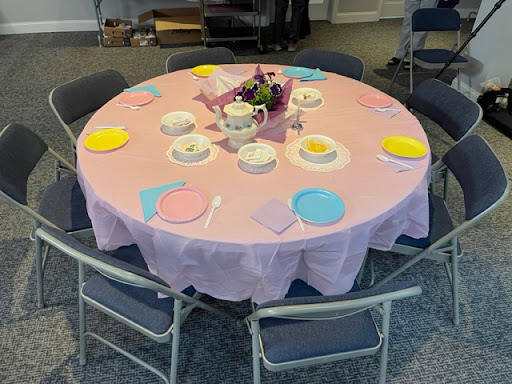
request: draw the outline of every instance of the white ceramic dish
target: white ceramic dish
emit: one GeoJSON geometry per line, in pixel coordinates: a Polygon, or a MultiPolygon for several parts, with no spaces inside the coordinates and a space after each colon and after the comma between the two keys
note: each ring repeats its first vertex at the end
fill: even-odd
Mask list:
{"type": "Polygon", "coordinates": [[[267,168],[276,158],[277,154],[275,149],[269,145],[261,143],[251,143],[243,146],[238,150],[238,156],[242,164],[244,169],[257,171],[255,170],[267,168]],[[260,157],[259,154],[263,154],[260,157]]]}
{"type": "Polygon", "coordinates": [[[312,88],[299,88],[292,91],[291,96],[292,98],[292,102],[296,105],[300,104],[301,107],[309,108],[317,106],[321,103],[322,94],[319,90],[312,88]]]}
{"type": "Polygon", "coordinates": [[[197,134],[189,134],[178,137],[173,143],[172,147],[174,151],[176,151],[181,159],[185,159],[187,161],[199,161],[203,159],[208,156],[209,150],[211,145],[211,141],[205,136],[197,134]],[[190,147],[194,145],[197,147],[195,150],[191,150],[190,147]]]}
{"type": "Polygon", "coordinates": [[[326,136],[322,135],[308,135],[300,140],[300,151],[302,152],[301,156],[306,160],[314,162],[332,157],[333,152],[335,152],[336,148],[336,142],[332,139],[326,136]],[[326,150],[322,152],[316,152],[308,149],[308,142],[310,140],[326,147],[326,150]]]}
{"type": "Polygon", "coordinates": [[[163,116],[161,120],[162,125],[161,130],[165,133],[176,135],[180,134],[181,131],[183,134],[191,132],[195,128],[196,120],[195,116],[189,112],[183,111],[174,111],[176,112],[171,112],[163,116]]]}

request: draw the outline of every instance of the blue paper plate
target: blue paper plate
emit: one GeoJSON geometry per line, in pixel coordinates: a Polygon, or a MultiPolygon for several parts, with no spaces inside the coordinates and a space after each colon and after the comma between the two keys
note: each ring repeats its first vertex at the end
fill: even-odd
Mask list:
{"type": "Polygon", "coordinates": [[[313,223],[327,223],[335,221],[341,218],[345,211],[345,206],[341,198],[334,193],[325,189],[317,188],[308,188],[299,191],[292,197],[292,206],[295,213],[303,219],[313,223]]]}
{"type": "Polygon", "coordinates": [[[288,67],[290,68],[285,68],[282,72],[285,76],[293,78],[298,78],[298,79],[310,76],[314,73],[311,69],[303,67],[288,67]]]}

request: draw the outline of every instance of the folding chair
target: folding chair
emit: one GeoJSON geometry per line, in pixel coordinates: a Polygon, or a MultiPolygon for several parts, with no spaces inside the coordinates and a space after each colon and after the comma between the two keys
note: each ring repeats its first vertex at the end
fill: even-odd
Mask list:
{"type": "Polygon", "coordinates": [[[453,324],[458,325],[459,319],[458,262],[463,253],[458,238],[464,232],[479,222],[504,202],[510,191],[509,181],[499,160],[484,139],[477,135],[471,135],[461,140],[448,151],[442,158],[442,167],[453,173],[461,187],[464,197],[465,219],[456,226],[443,198],[429,193],[429,232],[426,238],[416,239],[403,235],[398,238],[390,251],[410,256],[410,259],[373,286],[378,287],[388,282],[423,259],[430,259],[444,262],[445,268],[451,285],[453,306],[453,324]]]}
{"type": "Polygon", "coordinates": [[[357,80],[362,81],[364,72],[364,63],[360,58],[350,55],[338,52],[324,50],[313,48],[306,48],[298,53],[294,58],[293,65],[296,66],[311,68],[318,68],[323,71],[331,72],[357,80]]]}
{"type": "Polygon", "coordinates": [[[109,255],[88,247],[64,232],[50,227],[36,229],[36,241],[48,243],[76,260],[79,266],[80,365],[86,365],[86,337],[90,336],[98,340],[159,376],[165,383],[172,384],[177,383],[177,375],[180,333],[181,324],[194,308],[200,308],[233,320],[233,317],[199,300],[200,295],[192,286],[181,292],[173,289],[165,282],[148,271],[146,264],[137,246],[123,247],[109,255]],[[159,343],[166,343],[172,340],[170,373],[168,374],[142,360],[131,353],[94,332],[87,329],[86,322],[85,303],[159,343]],[[97,272],[85,280],[85,265],[92,266],[97,272]],[[167,298],[158,298],[158,293],[165,294],[167,298]]]}
{"type": "Polygon", "coordinates": [[[300,280],[296,280],[292,284],[285,299],[266,302],[255,306],[255,311],[245,318],[252,336],[253,378],[255,384],[260,384],[260,356],[266,369],[273,371],[278,371],[324,363],[355,357],[375,354],[380,349],[380,365],[379,384],[385,383],[386,377],[391,307],[392,301],[420,294],[422,288],[410,282],[402,282],[371,289],[346,293],[341,295],[323,296],[312,287],[300,280]],[[375,306],[383,315],[380,331],[369,309],[375,306]]]}
{"type": "MultiPolygon", "coordinates": [[[[86,237],[93,236],[92,225],[87,213],[85,199],[75,176],[69,176],[52,183],[45,187],[37,209],[32,208],[27,199],[29,183],[29,178],[45,153],[49,153],[59,163],[59,167],[64,167],[70,172],[76,172],[76,168],[52,149],[35,133],[21,124],[10,124],[4,128],[0,134],[0,196],[32,218],[34,229],[40,226],[49,227],[57,227],[77,237],[86,237]]],[[[43,277],[48,249],[42,250],[36,242],[36,271],[38,307],[42,309],[44,305],[43,284],[43,277]]],[[[31,187],[36,182],[30,182],[31,187]]]]}
{"type": "MultiPolygon", "coordinates": [[[[436,79],[427,79],[421,83],[414,90],[405,102],[405,106],[410,109],[418,112],[430,119],[438,125],[456,142],[469,135],[479,124],[483,116],[483,112],[480,106],[452,87],[436,79]]],[[[448,181],[445,170],[439,157],[434,153],[432,153],[432,166],[431,191],[435,193],[435,182],[438,180],[444,180],[444,197],[446,201],[448,191],[448,181]]]]}
{"type": "Polygon", "coordinates": [[[71,142],[73,152],[76,156],[76,144],[77,138],[70,125],[89,114],[97,110],[113,98],[121,93],[124,89],[129,87],[128,83],[120,73],[112,69],[108,69],[85,76],[79,78],[54,88],[49,95],[49,102],[52,109],[69,138],[71,142]]]}
{"type": "MultiPolygon", "coordinates": [[[[413,93],[413,74],[415,65],[427,69],[442,69],[446,63],[450,61],[455,52],[460,47],[460,17],[459,12],[451,8],[420,8],[413,13],[411,23],[411,33],[410,41],[413,41],[413,37],[415,32],[448,31],[455,31],[457,34],[457,40],[452,50],[443,48],[432,48],[415,50],[409,44],[410,67],[409,71],[410,93],[413,93]]],[[[468,60],[459,54],[452,62],[451,67],[458,70],[468,64],[468,60]]],[[[389,93],[403,63],[404,57],[397,66],[389,87],[389,93]]]]}
{"type": "Polygon", "coordinates": [[[233,52],[227,48],[223,47],[214,47],[212,48],[207,48],[184,52],[180,52],[170,55],[166,61],[166,72],[169,73],[180,70],[194,67],[198,65],[207,64],[235,64],[236,62],[233,52]]]}

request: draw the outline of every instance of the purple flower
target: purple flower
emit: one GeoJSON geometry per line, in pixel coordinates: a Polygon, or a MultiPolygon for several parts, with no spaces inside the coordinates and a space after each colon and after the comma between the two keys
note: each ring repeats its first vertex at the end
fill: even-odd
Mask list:
{"type": "Polygon", "coordinates": [[[248,88],[243,92],[243,96],[244,96],[246,100],[250,100],[254,99],[255,95],[255,91],[252,89],[248,88]]]}
{"type": "Polygon", "coordinates": [[[271,94],[275,96],[280,94],[282,90],[282,89],[280,85],[281,84],[275,83],[270,87],[270,90],[271,94]]]}
{"type": "Polygon", "coordinates": [[[265,82],[265,76],[260,74],[256,74],[254,77],[255,83],[264,84],[265,82]]]}

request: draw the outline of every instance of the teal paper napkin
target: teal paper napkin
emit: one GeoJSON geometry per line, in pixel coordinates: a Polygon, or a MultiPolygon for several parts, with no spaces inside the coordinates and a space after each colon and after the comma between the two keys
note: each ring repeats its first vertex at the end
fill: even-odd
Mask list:
{"type": "Polygon", "coordinates": [[[325,75],[321,72],[319,68],[316,68],[312,75],[304,78],[300,79],[301,82],[306,81],[325,80],[327,79],[325,75]]]}
{"type": "Polygon", "coordinates": [[[129,92],[142,91],[146,91],[150,92],[156,97],[161,97],[161,95],[160,93],[154,85],[150,84],[151,85],[147,85],[141,86],[128,88],[124,89],[124,91],[129,92]]]}
{"type": "Polygon", "coordinates": [[[156,203],[158,199],[163,193],[172,188],[184,186],[185,181],[179,181],[163,185],[142,190],[139,193],[141,203],[144,215],[144,221],[147,222],[150,218],[156,214],[156,203]]]}

